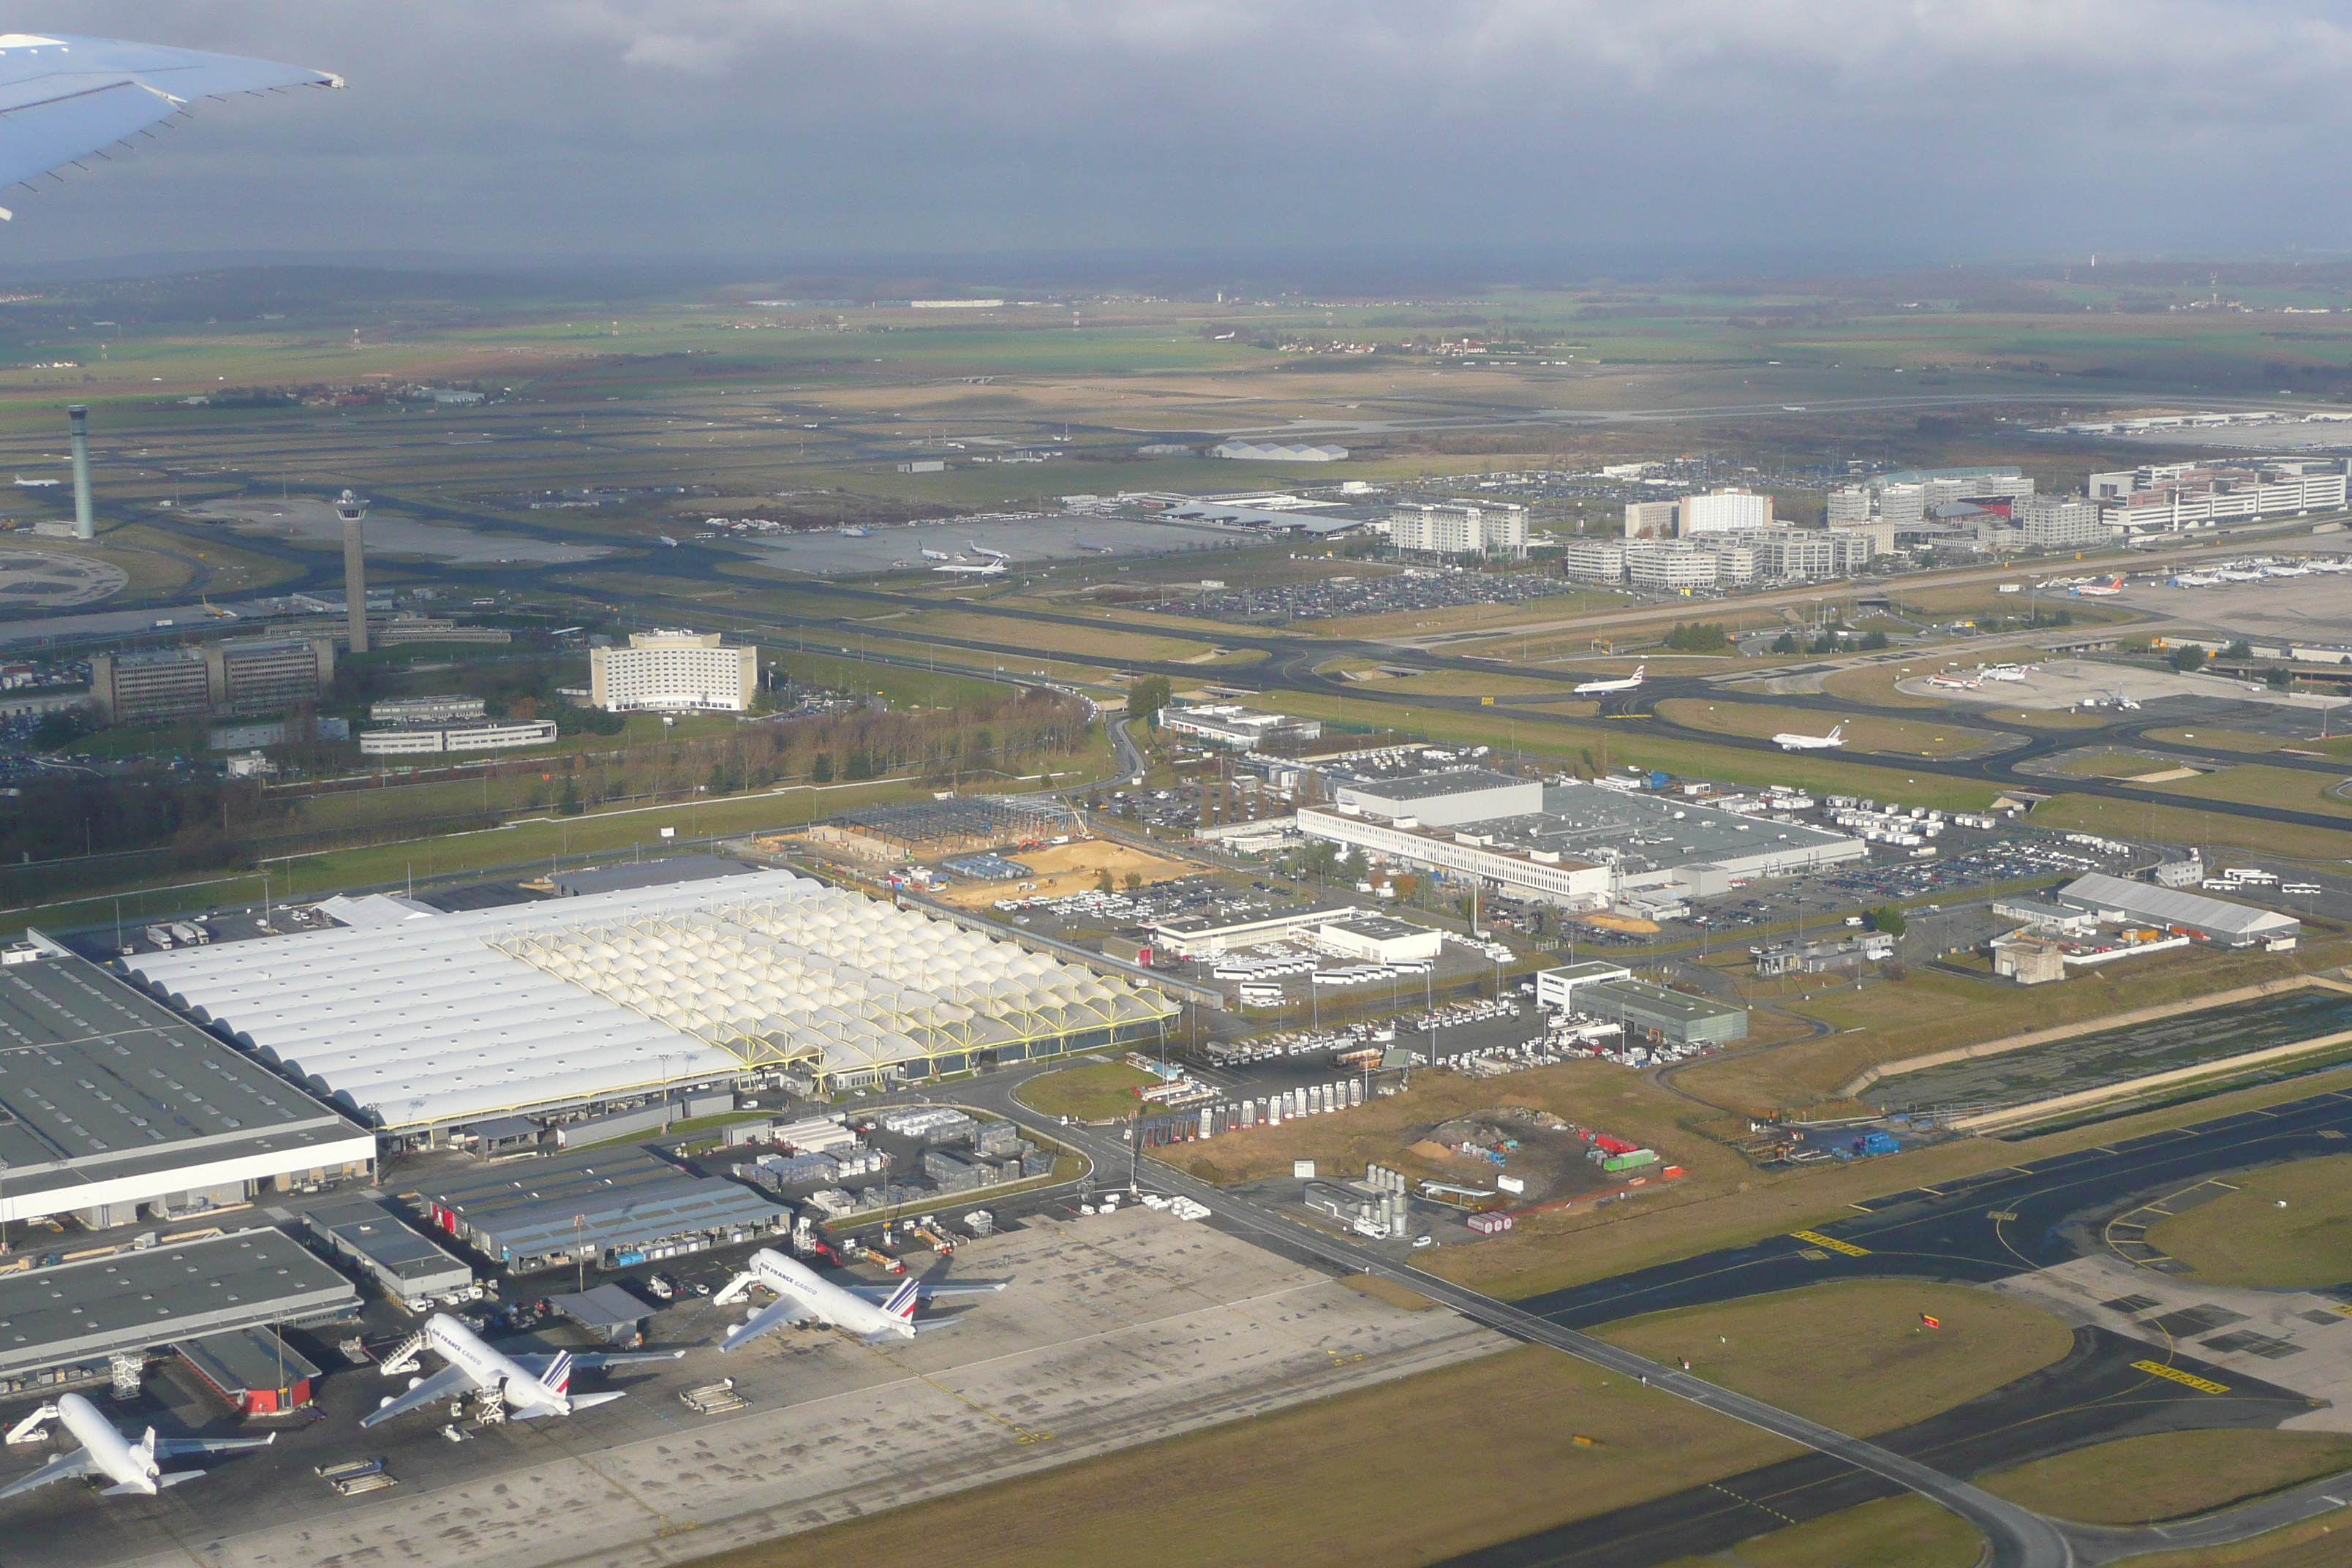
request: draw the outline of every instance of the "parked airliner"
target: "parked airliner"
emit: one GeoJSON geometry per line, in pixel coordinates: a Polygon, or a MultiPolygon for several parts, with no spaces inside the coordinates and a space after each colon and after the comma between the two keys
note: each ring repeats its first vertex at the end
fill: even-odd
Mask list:
{"type": "Polygon", "coordinates": [[[776,1299],[728,1332],[719,1349],[727,1352],[780,1327],[811,1321],[855,1333],[873,1343],[893,1338],[909,1339],[927,1330],[952,1325],[952,1321],[918,1322],[914,1316],[919,1301],[937,1297],[990,1293],[1005,1289],[1004,1283],[956,1285],[929,1283],[910,1278],[892,1286],[837,1286],[796,1260],[768,1247],[753,1252],[746,1269],[712,1299],[714,1305],[725,1306],[744,1298],[754,1285],[770,1291],[776,1299]]]}
{"type": "Polygon", "coordinates": [[[7,1435],[10,1443],[37,1440],[47,1421],[57,1419],[81,1446],[76,1451],[58,1457],[0,1490],[0,1500],[13,1498],[59,1480],[100,1474],[112,1481],[100,1495],[155,1495],[161,1490],[205,1474],[200,1469],[163,1473],[161,1462],[184,1456],[217,1453],[268,1446],[275,1437],[217,1439],[160,1439],[152,1426],[133,1444],[81,1394],[68,1393],[35,1411],[7,1435]]]}
{"type": "Polygon", "coordinates": [[[360,1423],[366,1428],[436,1402],[474,1393],[496,1393],[517,1420],[566,1415],[624,1397],[622,1391],[576,1395],[569,1391],[573,1371],[683,1358],[684,1352],[629,1353],[562,1352],[509,1355],[488,1345],[460,1320],[446,1314],[435,1314],[411,1342],[382,1363],[386,1376],[413,1372],[418,1352],[430,1348],[447,1363],[436,1374],[412,1380],[405,1393],[387,1398],[360,1423]]]}

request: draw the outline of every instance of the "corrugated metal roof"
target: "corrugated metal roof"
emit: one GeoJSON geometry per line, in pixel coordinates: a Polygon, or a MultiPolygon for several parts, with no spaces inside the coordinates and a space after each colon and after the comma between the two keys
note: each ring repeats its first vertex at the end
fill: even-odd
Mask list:
{"type": "Polygon", "coordinates": [[[2154,921],[2249,937],[2293,934],[2300,931],[2300,921],[2289,915],[2173,889],[2091,872],[2058,889],[2057,898],[2090,909],[2114,909],[2154,921]]]}

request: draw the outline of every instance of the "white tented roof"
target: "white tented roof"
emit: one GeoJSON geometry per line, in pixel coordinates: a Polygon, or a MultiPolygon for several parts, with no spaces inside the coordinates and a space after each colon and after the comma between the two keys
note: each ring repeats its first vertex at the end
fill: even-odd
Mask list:
{"type": "Polygon", "coordinates": [[[125,961],[131,973],[203,1021],[221,1023],[242,1043],[344,1107],[388,1130],[457,1122],[503,1111],[583,1102],[739,1072],[736,1057],[508,957],[493,942],[589,921],[620,921],[678,914],[752,894],[782,902],[821,889],[821,884],[783,872],[390,921],[141,955],[125,961]]]}
{"type": "Polygon", "coordinates": [[[847,1073],[1149,1022],[1173,1011],[1159,995],[954,924],[780,871],[399,921],[368,908],[350,928],[142,955],[126,961],[136,976],[331,1098],[389,1131],[466,1122],[491,1115],[608,1100],[793,1061],[847,1073]]]}
{"type": "Polygon", "coordinates": [[[2093,872],[2077,879],[2057,890],[2059,899],[2081,908],[2119,910],[2134,917],[2161,923],[2183,925],[2231,936],[2252,938],[2300,932],[2300,921],[2279,912],[2093,872]]]}

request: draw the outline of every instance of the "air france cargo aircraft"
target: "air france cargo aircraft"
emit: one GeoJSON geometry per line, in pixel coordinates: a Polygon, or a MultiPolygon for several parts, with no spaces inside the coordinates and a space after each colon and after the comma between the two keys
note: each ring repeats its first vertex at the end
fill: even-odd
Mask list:
{"type": "Polygon", "coordinates": [[[1832,728],[1827,736],[1813,736],[1792,732],[1780,732],[1772,736],[1772,742],[1785,751],[1798,751],[1843,747],[1842,724],[1832,728]]]}
{"type": "Polygon", "coordinates": [[[366,1428],[439,1401],[473,1393],[496,1392],[517,1420],[566,1415],[625,1396],[620,1391],[575,1396],[569,1388],[572,1372],[648,1362],[667,1362],[682,1358],[685,1352],[635,1353],[598,1352],[509,1355],[488,1345],[463,1322],[448,1314],[435,1314],[413,1341],[384,1361],[382,1370],[389,1376],[413,1371],[418,1352],[430,1348],[447,1363],[441,1372],[412,1382],[404,1394],[388,1397],[360,1424],[366,1428]]]}
{"type": "Polygon", "coordinates": [[[779,1327],[812,1321],[860,1335],[870,1343],[894,1338],[908,1339],[931,1329],[952,1326],[952,1321],[918,1322],[913,1317],[919,1301],[943,1296],[985,1294],[1004,1289],[1004,1283],[954,1285],[929,1283],[910,1278],[892,1286],[836,1286],[801,1263],[768,1247],[753,1253],[746,1269],[713,1298],[713,1305],[728,1305],[745,1297],[755,1284],[772,1293],[776,1300],[729,1331],[719,1349],[728,1352],[779,1327]]]}
{"type": "Polygon", "coordinates": [[[1602,679],[1578,684],[1572,689],[1574,695],[1604,694],[1634,690],[1642,685],[1644,678],[1645,665],[1637,665],[1635,671],[1629,677],[1619,679],[1602,679]]]}
{"type": "Polygon", "coordinates": [[[275,1437],[236,1439],[159,1439],[151,1426],[138,1443],[132,1443],[82,1395],[64,1394],[56,1405],[41,1406],[7,1435],[9,1443],[36,1440],[47,1421],[57,1418],[81,1445],[77,1451],[60,1456],[0,1490],[0,1500],[10,1499],[62,1479],[101,1474],[112,1482],[100,1495],[156,1495],[160,1490],[205,1474],[201,1468],[163,1474],[161,1462],[184,1456],[224,1452],[268,1446],[275,1437]]]}

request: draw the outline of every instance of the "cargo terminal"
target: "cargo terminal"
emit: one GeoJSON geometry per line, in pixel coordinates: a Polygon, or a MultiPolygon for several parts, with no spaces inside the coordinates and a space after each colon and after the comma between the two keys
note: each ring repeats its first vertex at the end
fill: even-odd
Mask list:
{"type": "Polygon", "coordinates": [[[63,1368],[104,1366],[114,1354],[135,1354],[155,1346],[244,1330],[327,1321],[357,1312],[360,1299],[349,1280],[279,1230],[259,1227],[180,1243],[167,1237],[157,1245],[0,1277],[0,1393],[13,1392],[63,1368]]]}
{"type": "Polygon", "coordinates": [[[128,958],[131,974],[177,1008],[260,1057],[388,1140],[420,1146],[523,1115],[561,1120],[765,1080],[790,1069],[829,1088],[859,1088],[1156,1037],[1176,1007],[1157,993],[960,926],[785,872],[761,870],[659,887],[618,889],[543,902],[447,913],[380,895],[344,901],[338,928],[128,958]]]}
{"type": "Polygon", "coordinates": [[[1513,895],[1577,909],[1597,908],[1642,893],[1667,893],[1683,899],[1717,897],[1751,879],[1804,874],[1868,858],[1867,843],[1847,834],[1572,781],[1551,785],[1471,766],[1370,780],[1335,783],[1330,806],[1302,806],[1297,816],[1301,832],[1405,865],[1470,878],[1513,895]]]}
{"type": "Polygon", "coordinates": [[[374,1168],[374,1136],[110,973],[37,934],[0,972],[0,1224],[68,1214],[93,1230],[150,1218],[164,1221],[242,1206],[265,1191],[365,1176],[374,1168]]]}

